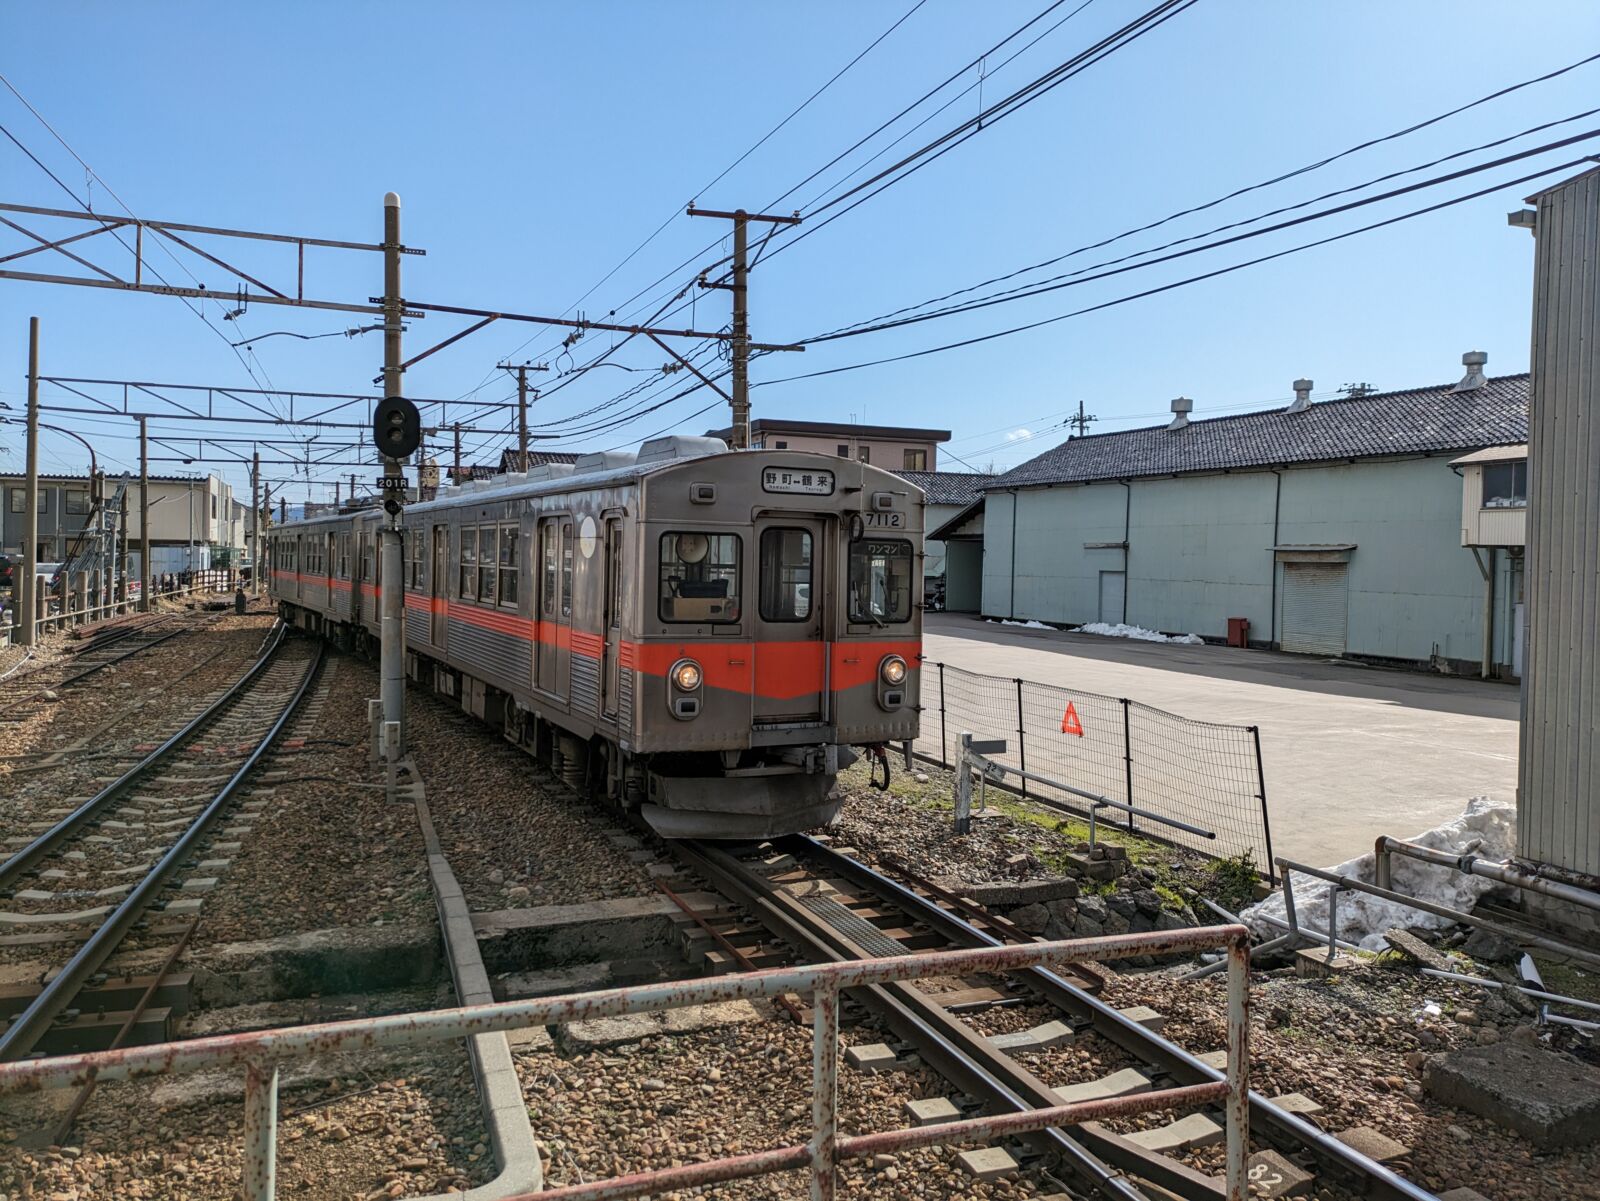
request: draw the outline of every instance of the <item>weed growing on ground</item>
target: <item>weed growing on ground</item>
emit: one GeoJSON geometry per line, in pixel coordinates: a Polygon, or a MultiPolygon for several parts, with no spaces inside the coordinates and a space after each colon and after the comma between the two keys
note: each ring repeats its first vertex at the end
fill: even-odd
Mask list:
{"type": "Polygon", "coordinates": [[[1237,911],[1252,902],[1259,875],[1251,854],[1248,850],[1239,855],[1212,861],[1207,870],[1210,886],[1208,894],[1216,903],[1230,910],[1237,911]]]}

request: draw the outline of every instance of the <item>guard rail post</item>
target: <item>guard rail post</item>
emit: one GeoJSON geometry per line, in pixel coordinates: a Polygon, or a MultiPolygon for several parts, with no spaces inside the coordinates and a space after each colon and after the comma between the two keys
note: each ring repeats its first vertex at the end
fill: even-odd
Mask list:
{"type": "MultiPolygon", "coordinates": [[[[1131,703],[1129,698],[1120,698],[1123,720],[1124,750],[1125,799],[1129,805],[1134,804],[1133,779],[1133,762],[1131,750],[1131,703]]],[[[1129,832],[1135,831],[1134,816],[1131,812],[1127,816],[1127,824],[1129,832]]]]}
{"type": "Polygon", "coordinates": [[[945,664],[939,661],[938,666],[941,741],[940,766],[947,769],[950,765],[947,752],[948,744],[947,740],[946,717],[947,713],[945,695],[945,664]]]}
{"type": "MultiPolygon", "coordinates": [[[[1023,694],[1023,681],[1020,677],[1014,680],[1015,687],[1017,710],[1017,729],[1019,746],[1018,750],[1019,766],[1025,773],[1026,769],[1023,694]]],[[[1028,796],[1028,778],[1024,774],[1021,778],[1021,795],[1025,800],[1028,796]]]]}
{"type": "Polygon", "coordinates": [[[1276,883],[1277,867],[1272,848],[1259,727],[1253,725],[1248,728],[1251,733],[1254,751],[1257,781],[1257,795],[1261,808],[1262,830],[1265,848],[1267,880],[1269,885],[1276,883]]]}
{"type": "Polygon", "coordinates": [[[958,835],[970,832],[972,795],[972,766],[969,749],[972,735],[964,730],[959,736],[961,749],[956,764],[954,830],[958,835]]]}
{"type": "Polygon", "coordinates": [[[275,1170],[279,1072],[277,1066],[248,1063],[246,1069],[244,1131],[243,1180],[242,1194],[245,1201],[275,1201],[275,1170]]]}

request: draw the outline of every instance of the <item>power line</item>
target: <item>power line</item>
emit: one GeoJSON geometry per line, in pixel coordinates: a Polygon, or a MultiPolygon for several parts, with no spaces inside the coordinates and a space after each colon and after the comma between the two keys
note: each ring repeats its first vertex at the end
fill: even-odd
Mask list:
{"type": "Polygon", "coordinates": [[[1153,296],[1402,222],[1545,177],[1553,173],[1598,161],[1595,156],[1585,156],[1514,179],[1505,180],[1470,193],[1363,226],[1235,264],[1032,322],[961,340],[898,355],[760,382],[756,386],[766,386],[822,377],[926,356],[995,340],[1153,296]]]}
{"type": "MultiPolygon", "coordinates": [[[[929,312],[804,339],[801,344],[812,345],[900,327],[1016,301],[1158,265],[1341,214],[1569,146],[1600,136],[1600,127],[1573,136],[1354,201],[1139,262],[1126,265],[1128,255],[1050,280],[929,312]]],[[[1337,195],[1371,185],[1365,184],[1328,195],[1337,195]]],[[[1193,240],[1187,237],[1169,246],[1193,240]]]]}

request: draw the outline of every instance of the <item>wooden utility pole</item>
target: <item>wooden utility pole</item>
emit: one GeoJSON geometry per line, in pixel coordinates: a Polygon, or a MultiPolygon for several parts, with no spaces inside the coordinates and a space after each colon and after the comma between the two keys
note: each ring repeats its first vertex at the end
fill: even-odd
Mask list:
{"type": "MultiPolygon", "coordinates": [[[[550,369],[545,365],[516,364],[501,363],[497,365],[501,369],[515,374],[518,387],[518,470],[524,472],[529,469],[528,450],[529,437],[528,424],[529,387],[527,381],[528,371],[546,371],[550,369]]],[[[537,390],[533,390],[533,397],[537,399],[537,390]]]]}
{"type": "Polygon", "coordinates": [[[748,367],[750,350],[748,294],[748,222],[761,221],[775,226],[799,224],[801,218],[797,215],[751,214],[742,209],[731,212],[698,209],[690,205],[688,215],[725,219],[733,221],[732,283],[708,282],[703,275],[699,286],[729,290],[733,293],[731,342],[732,392],[728,395],[732,416],[731,443],[734,449],[747,449],[750,445],[750,413],[748,367]]]}
{"type": "Polygon", "coordinates": [[[451,426],[454,438],[453,461],[453,482],[458,486],[463,482],[461,478],[462,463],[461,456],[461,428],[458,421],[451,426]]]}
{"type": "Polygon", "coordinates": [[[29,362],[27,394],[26,441],[26,475],[24,495],[23,566],[17,620],[20,626],[19,641],[24,646],[36,645],[38,607],[37,584],[39,515],[38,511],[39,365],[39,317],[31,317],[29,325],[29,362]]]}
{"type": "Polygon", "coordinates": [[[250,532],[252,563],[252,593],[258,597],[261,592],[261,580],[265,562],[261,532],[260,453],[256,450],[253,454],[251,473],[251,505],[250,532]]]}
{"type": "Polygon", "coordinates": [[[1097,419],[1096,415],[1085,413],[1084,404],[1080,399],[1076,414],[1068,418],[1067,424],[1074,426],[1077,430],[1077,436],[1081,437],[1086,435],[1089,424],[1097,419]]]}

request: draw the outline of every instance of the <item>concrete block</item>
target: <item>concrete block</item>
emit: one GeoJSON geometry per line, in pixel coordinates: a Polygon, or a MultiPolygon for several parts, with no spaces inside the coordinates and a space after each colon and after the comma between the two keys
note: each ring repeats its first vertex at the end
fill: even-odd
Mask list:
{"type": "Polygon", "coordinates": [[[1012,1176],[1018,1169],[1018,1163],[1002,1148],[989,1147],[963,1152],[956,1159],[963,1170],[981,1182],[990,1182],[1012,1176]]]}
{"type": "Polygon", "coordinates": [[[985,906],[1018,907],[1074,898],[1079,895],[1079,882],[1071,877],[1055,878],[1026,881],[1000,881],[970,884],[955,880],[946,880],[941,882],[948,890],[970,898],[985,906]]]}
{"type": "Polygon", "coordinates": [[[1291,1093],[1271,1098],[1270,1103],[1285,1112],[1305,1117],[1314,1117],[1324,1112],[1324,1107],[1309,1097],[1298,1092],[1291,1093]]]}
{"type": "Polygon", "coordinates": [[[885,1044],[875,1043],[849,1047],[845,1050],[845,1057],[847,1062],[858,1069],[867,1072],[873,1072],[894,1069],[898,1061],[895,1052],[885,1044]]]}
{"type": "Polygon", "coordinates": [[[1033,1028],[1001,1035],[990,1036],[988,1040],[993,1047],[1004,1051],[1041,1050],[1072,1042],[1075,1036],[1073,1029],[1061,1020],[1053,1020],[1033,1028]]]}
{"type": "Polygon", "coordinates": [[[221,871],[226,869],[231,866],[231,859],[224,858],[222,859],[210,859],[201,861],[198,866],[199,870],[210,871],[221,871]]]}
{"type": "Polygon", "coordinates": [[[1248,1159],[1246,1173],[1251,1196],[1272,1199],[1299,1196],[1309,1191],[1314,1179],[1312,1175],[1274,1150],[1267,1149],[1256,1153],[1248,1159]]]}
{"type": "Polygon", "coordinates": [[[1075,1104],[1148,1092],[1151,1088],[1151,1082],[1148,1076],[1134,1068],[1126,1068],[1098,1079],[1053,1089],[1053,1093],[1061,1104],[1075,1104]]]}
{"type": "Polygon", "coordinates": [[[188,879],[182,883],[181,890],[186,893],[200,893],[210,891],[216,887],[219,881],[214,876],[188,879]]]}
{"type": "Polygon", "coordinates": [[[905,1111],[913,1126],[929,1126],[957,1120],[961,1117],[960,1110],[946,1096],[907,1101],[905,1111]]]}
{"type": "Polygon", "coordinates": [[[1370,1127],[1359,1127],[1337,1133],[1333,1136],[1353,1149],[1380,1164],[1388,1164],[1410,1155],[1410,1149],[1370,1127]]]}
{"type": "Polygon", "coordinates": [[[198,898],[186,898],[172,901],[165,905],[162,910],[163,914],[169,916],[185,916],[197,914],[202,909],[202,901],[198,898]]]}
{"type": "Polygon", "coordinates": [[[1223,1127],[1202,1113],[1191,1113],[1163,1127],[1136,1132],[1127,1136],[1128,1140],[1146,1149],[1160,1153],[1171,1153],[1209,1145],[1221,1141],[1224,1137],[1223,1127]]]}
{"type": "Polygon", "coordinates": [[[1539,1046],[1508,1040],[1486,1046],[1476,1046],[1431,1057],[1424,1068],[1424,1087],[1439,1100],[1488,1118],[1523,1136],[1543,1150],[1587,1144],[1600,1138],[1600,1070],[1564,1057],[1539,1046]]]}
{"type": "Polygon", "coordinates": [[[242,848],[242,843],[224,841],[224,842],[211,843],[210,850],[217,853],[231,855],[236,853],[242,848]]]}
{"type": "Polygon", "coordinates": [[[1304,977],[1325,977],[1338,970],[1346,969],[1353,965],[1354,960],[1344,953],[1336,950],[1330,955],[1329,948],[1324,945],[1319,947],[1300,949],[1295,952],[1295,961],[1296,975],[1304,977]]]}
{"type": "Polygon", "coordinates": [[[1158,1033],[1162,1030],[1165,1024],[1165,1016],[1147,1006],[1139,1005],[1119,1010],[1122,1015],[1153,1032],[1158,1033]]]}
{"type": "Polygon", "coordinates": [[[1384,939],[1390,947],[1415,964],[1437,970],[1454,970],[1448,957],[1419,938],[1404,930],[1391,929],[1384,932],[1384,939]]]}
{"type": "Polygon", "coordinates": [[[1128,870],[1129,864],[1126,860],[1112,859],[1094,859],[1084,853],[1068,853],[1066,857],[1072,868],[1087,878],[1099,881],[1109,881],[1118,878],[1128,870]]]}
{"type": "Polygon", "coordinates": [[[1228,1053],[1226,1049],[1216,1050],[1195,1056],[1200,1062],[1216,1070],[1225,1072],[1228,1064],[1228,1053]]]}

